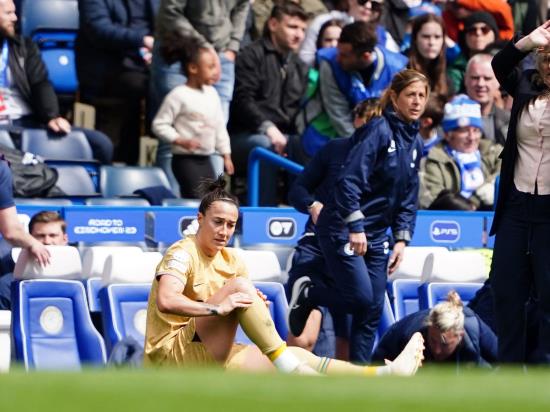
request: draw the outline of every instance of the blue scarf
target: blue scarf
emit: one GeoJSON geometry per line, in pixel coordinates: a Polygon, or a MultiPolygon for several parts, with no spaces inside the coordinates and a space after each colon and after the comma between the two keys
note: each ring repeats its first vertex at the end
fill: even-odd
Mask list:
{"type": "Polygon", "coordinates": [[[447,147],[447,150],[449,154],[455,161],[459,168],[461,177],[461,190],[460,194],[466,198],[470,198],[477,188],[479,188],[485,181],[481,165],[481,156],[479,150],[472,153],[462,153],[447,147]]]}

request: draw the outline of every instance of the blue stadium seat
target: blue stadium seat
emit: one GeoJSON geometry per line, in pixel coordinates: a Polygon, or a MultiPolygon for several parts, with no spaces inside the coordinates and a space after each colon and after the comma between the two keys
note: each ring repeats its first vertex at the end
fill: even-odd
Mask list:
{"type": "Polygon", "coordinates": [[[162,206],[176,206],[189,207],[198,208],[200,204],[200,200],[198,199],[180,198],[171,198],[169,199],[163,199],[162,202],[162,206]]]}
{"type": "Polygon", "coordinates": [[[32,38],[37,32],[47,30],[70,30],[77,31],[79,27],[79,21],[78,0],[23,0],[19,14],[20,18],[22,35],[32,38]]]}
{"type": "Polygon", "coordinates": [[[151,287],[150,283],[144,284],[112,284],[100,289],[99,294],[102,310],[101,312],[106,344],[109,354],[115,345],[124,338],[129,336],[133,338],[142,345],[144,345],[146,317],[146,312],[149,294],[151,287]]]}
{"type": "Polygon", "coordinates": [[[76,160],[66,159],[46,159],[45,162],[48,166],[55,168],[59,166],[72,166],[76,165],[85,168],[93,183],[95,192],[99,194],[99,172],[100,164],[97,160],[93,159],[86,160],[80,159],[76,160]]]}
{"type": "Polygon", "coordinates": [[[74,94],[78,88],[78,83],[75,64],[74,46],[79,23],[78,0],[25,0],[22,5],[21,18],[21,29],[24,36],[32,38],[41,50],[42,58],[48,70],[49,78],[56,92],[60,94],[74,94]]]}
{"type": "Polygon", "coordinates": [[[68,134],[64,135],[60,135],[49,133],[45,130],[41,129],[24,129],[21,138],[21,150],[25,152],[30,152],[45,158],[54,159],[73,159],[92,160],[93,156],[91,148],[84,134],[79,131],[72,131],[68,134]]]}
{"type": "Polygon", "coordinates": [[[13,331],[16,359],[24,364],[27,370],[32,369],[43,370],[47,369],[78,370],[85,365],[99,366],[106,364],[106,351],[103,339],[93,325],[90,316],[82,282],[74,280],[54,280],[39,279],[12,282],[13,331]]]}
{"type": "Polygon", "coordinates": [[[396,322],[389,298],[387,293],[385,293],[384,303],[382,315],[380,321],[377,332],[375,337],[375,341],[373,347],[373,351],[377,347],[379,340],[390,327],[396,322]]]}
{"type": "Polygon", "coordinates": [[[385,294],[383,311],[378,329],[378,337],[382,336],[386,332],[388,328],[392,326],[396,321],[391,305],[390,300],[387,293],[385,294]]]}
{"type": "Polygon", "coordinates": [[[91,313],[100,312],[101,310],[101,303],[99,297],[99,292],[103,286],[102,279],[99,277],[94,277],[85,279],[84,284],[86,291],[89,310],[91,313]]]}
{"type": "Polygon", "coordinates": [[[59,187],[67,196],[94,196],[99,195],[90,176],[85,168],[76,164],[72,165],[65,164],[67,165],[60,165],[54,166],[58,173],[58,179],[55,186],[59,187]]]}
{"type": "Polygon", "coordinates": [[[155,167],[136,167],[128,166],[124,167],[106,166],[102,166],[100,170],[100,191],[104,197],[111,197],[132,195],[135,190],[155,186],[163,186],[167,189],[171,189],[167,178],[162,169],[155,167]]]}
{"type": "MultiPolygon", "coordinates": [[[[270,302],[269,309],[277,331],[283,340],[286,340],[288,333],[287,317],[288,305],[283,285],[276,282],[254,282],[254,285],[266,295],[269,302],[270,302]]],[[[250,344],[252,343],[239,325],[235,339],[236,343],[250,344]]]]}
{"type": "Polygon", "coordinates": [[[95,206],[99,205],[108,206],[150,206],[149,202],[145,199],[140,197],[108,197],[96,197],[92,198],[86,199],[85,204],[95,206]]]}
{"type": "MultiPolygon", "coordinates": [[[[52,41],[51,38],[43,44],[38,43],[41,50],[42,58],[47,68],[50,81],[56,93],[61,94],[74,94],[78,88],[78,82],[75,63],[75,55],[74,46],[62,41],[52,41]]],[[[72,43],[74,43],[75,33],[72,33],[72,43]]]]}
{"type": "Polygon", "coordinates": [[[27,205],[48,206],[70,206],[73,204],[71,200],[66,198],[16,198],[14,199],[16,206],[21,205],[27,205]]]}
{"type": "Polygon", "coordinates": [[[426,309],[431,308],[436,305],[436,304],[446,300],[448,294],[451,290],[455,290],[460,296],[465,305],[473,298],[478,290],[482,287],[483,283],[445,282],[435,282],[431,283],[424,283],[420,285],[418,289],[419,299],[419,305],[420,309],[426,309]]]}
{"type": "Polygon", "coordinates": [[[419,310],[418,295],[418,288],[420,284],[420,280],[408,279],[397,279],[388,283],[389,294],[392,296],[395,320],[398,321],[404,317],[419,310]]]}
{"type": "Polygon", "coordinates": [[[13,141],[8,131],[9,130],[0,129],[0,145],[13,149],[15,148],[13,141]]]}

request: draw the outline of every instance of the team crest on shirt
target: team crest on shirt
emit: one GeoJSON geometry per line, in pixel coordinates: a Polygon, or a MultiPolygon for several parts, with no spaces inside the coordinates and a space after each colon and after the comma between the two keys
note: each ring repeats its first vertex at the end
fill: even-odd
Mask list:
{"type": "Polygon", "coordinates": [[[349,256],[353,256],[354,254],[354,252],[349,242],[345,244],[343,250],[345,254],[349,256]]]}
{"type": "Polygon", "coordinates": [[[389,153],[395,152],[396,150],[396,145],[394,140],[392,139],[390,143],[390,145],[387,151],[389,153]]]}

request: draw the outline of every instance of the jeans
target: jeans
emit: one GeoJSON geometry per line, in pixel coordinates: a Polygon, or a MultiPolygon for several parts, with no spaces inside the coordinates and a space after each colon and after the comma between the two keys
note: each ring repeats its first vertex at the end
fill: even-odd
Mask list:
{"type": "MultiPolygon", "coordinates": [[[[186,82],[186,78],[181,71],[181,66],[179,62],[170,65],[163,60],[160,51],[160,41],[155,43],[153,50],[153,58],[150,69],[150,94],[152,115],[151,118],[156,114],[164,98],[173,88],[186,82]]],[[[228,121],[229,115],[229,108],[233,93],[235,70],[234,63],[225,57],[224,53],[220,53],[219,57],[221,65],[221,78],[214,86],[220,97],[226,122],[228,121]]],[[[170,182],[174,193],[180,192],[178,183],[172,172],[171,163],[172,156],[170,144],[160,140],[157,153],[156,165],[164,170],[170,182]]],[[[223,171],[223,165],[220,169],[220,163],[213,158],[213,167],[222,174],[223,171]]]]}

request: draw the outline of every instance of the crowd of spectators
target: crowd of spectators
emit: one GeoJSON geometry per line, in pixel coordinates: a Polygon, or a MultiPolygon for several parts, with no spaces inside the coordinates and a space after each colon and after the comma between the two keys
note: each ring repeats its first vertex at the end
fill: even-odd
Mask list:
{"type": "MultiPolygon", "coordinates": [[[[131,165],[137,164],[139,148],[139,136],[148,131],[160,139],[156,164],[164,169],[176,194],[192,198],[199,179],[233,171],[232,190],[244,198],[246,190],[247,159],[252,148],[262,147],[305,165],[320,147],[332,139],[351,136],[354,132],[353,109],[364,100],[379,98],[397,72],[405,68],[417,69],[429,78],[432,97],[422,120],[426,159],[431,146],[447,147],[448,135],[439,125],[444,106],[455,94],[464,93],[481,105],[482,123],[480,128],[482,145],[503,144],[506,134],[509,99],[502,94],[490,67],[491,57],[515,31],[511,5],[501,0],[443,2],[356,0],[333,1],[309,0],[250,0],[207,2],[136,0],[116,6],[103,0],[79,0],[80,26],[76,44],[76,57],[81,101],[97,105],[97,125],[100,130],[105,117],[116,116],[122,124],[119,136],[110,136],[115,143],[114,160],[131,165]],[[164,99],[172,89],[188,83],[184,61],[193,58],[188,50],[180,50],[182,59],[167,60],[166,56],[178,49],[187,49],[193,46],[212,50],[218,74],[211,82],[218,95],[229,134],[231,148],[213,145],[213,112],[199,95],[207,90],[200,85],[192,106],[178,107],[167,124],[166,109],[158,113],[164,99]],[[105,97],[123,100],[123,111],[102,110],[101,102],[105,97]],[[171,130],[169,140],[156,128],[150,129],[156,114],[171,130]],[[176,137],[183,145],[170,144],[176,137]],[[234,162],[228,170],[228,158],[234,162]],[[172,170],[180,170],[176,179],[172,170]]],[[[288,182],[283,172],[274,166],[262,163],[260,175],[260,205],[276,205],[287,202],[288,182]]],[[[537,20],[528,25],[523,19],[521,27],[535,27],[537,20]]],[[[541,20],[537,13],[528,13],[526,17],[541,20]]],[[[441,187],[459,194],[461,189],[441,187]]]]}
{"type": "MultiPolygon", "coordinates": [[[[445,2],[380,0],[244,0],[201,2],[174,0],[135,0],[116,4],[103,0],[79,0],[80,25],[75,46],[80,101],[97,106],[96,126],[101,131],[107,118],[116,117],[121,124],[119,135],[110,137],[115,147],[100,131],[84,130],[96,157],[104,163],[116,161],[135,166],[139,152],[139,136],[149,132],[160,139],[156,164],[164,169],[176,194],[194,198],[195,182],[185,186],[181,192],[172,169],[173,145],[150,127],[166,95],[174,88],[187,83],[186,70],[181,60],[168,61],[166,55],[194,44],[212,51],[218,74],[212,81],[221,105],[232,148],[198,149],[213,129],[210,114],[201,109],[179,107],[172,123],[182,125],[190,118],[198,127],[173,129],[184,144],[193,142],[193,158],[175,160],[179,166],[189,163],[188,177],[201,162],[193,175],[211,177],[234,169],[232,190],[244,198],[247,157],[254,147],[263,147],[305,165],[318,149],[331,139],[351,136],[355,130],[352,115],[354,107],[366,99],[379,98],[397,72],[405,68],[417,69],[428,77],[433,98],[427,108],[433,112],[443,113],[443,107],[455,94],[464,93],[481,106],[481,140],[502,145],[506,136],[510,99],[500,88],[490,66],[490,59],[517,30],[534,27],[543,18],[538,10],[526,11],[501,0],[482,1],[462,0],[445,2]],[[123,102],[115,112],[102,104],[107,98],[123,102]],[[235,167],[227,168],[229,151],[235,167]]],[[[69,131],[71,126],[59,116],[57,105],[38,64],[24,65],[26,76],[18,76],[19,69],[8,59],[18,109],[8,117],[10,122],[28,126],[32,114],[33,126],[46,126],[58,132],[69,131]],[[22,84],[21,79],[31,80],[32,87],[22,84]],[[27,97],[33,104],[24,104],[27,97]],[[35,76],[41,83],[35,86],[35,76]]],[[[288,181],[280,169],[263,163],[260,172],[261,205],[287,204],[288,181]]],[[[2,34],[17,48],[22,39],[15,35],[15,16],[12,0],[2,0],[2,34]]],[[[425,140],[447,147],[447,133],[431,119],[425,140]]],[[[35,46],[26,42],[24,51],[35,59],[35,46]]],[[[180,50],[184,61],[190,50],[180,50]]]]}

